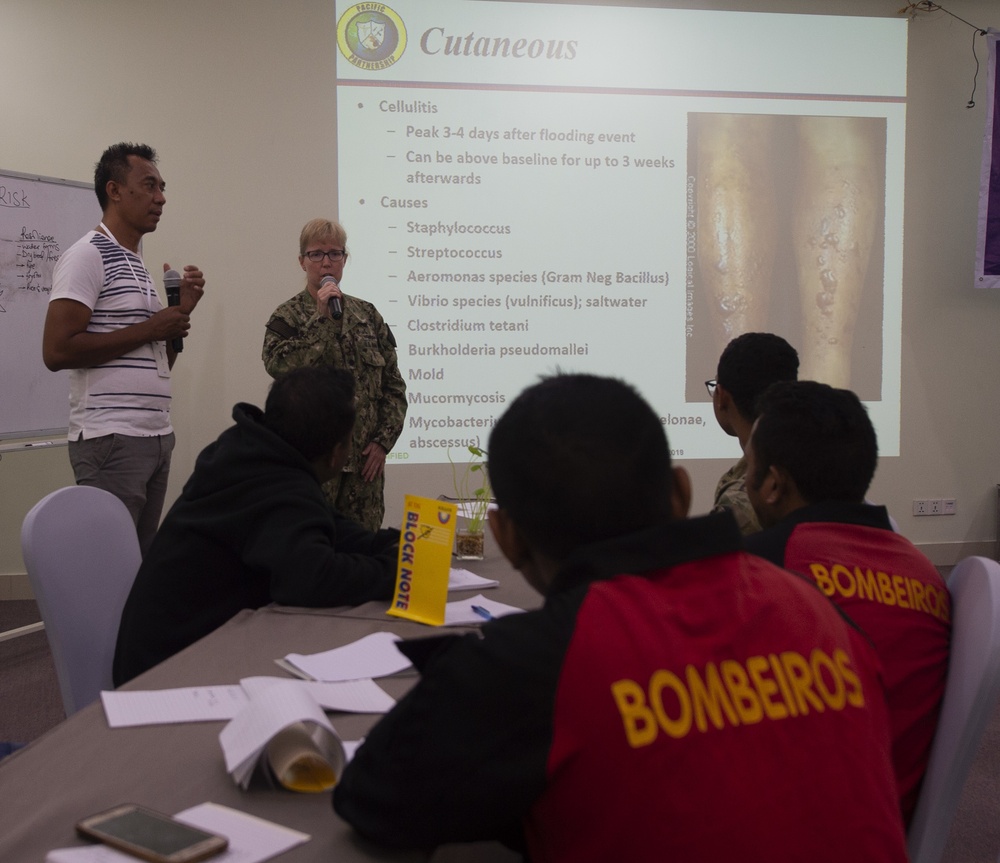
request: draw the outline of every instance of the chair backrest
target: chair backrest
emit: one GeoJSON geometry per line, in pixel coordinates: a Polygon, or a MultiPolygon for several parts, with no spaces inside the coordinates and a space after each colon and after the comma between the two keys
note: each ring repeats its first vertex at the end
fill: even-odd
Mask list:
{"type": "Polygon", "coordinates": [[[134,523],[125,505],[115,495],[101,489],[84,486],[72,486],[53,491],[34,506],[22,523],[21,546],[29,580],[45,625],[67,717],[97,698],[102,689],[111,689],[113,657],[122,610],[142,559],[134,523]]]}
{"type": "Polygon", "coordinates": [[[941,713],[920,795],[908,835],[908,847],[911,863],[938,863],[943,855],[958,802],[981,738],[1000,694],[1000,563],[983,557],[968,557],[955,566],[948,582],[952,603],[952,637],[947,680],[941,713]]]}

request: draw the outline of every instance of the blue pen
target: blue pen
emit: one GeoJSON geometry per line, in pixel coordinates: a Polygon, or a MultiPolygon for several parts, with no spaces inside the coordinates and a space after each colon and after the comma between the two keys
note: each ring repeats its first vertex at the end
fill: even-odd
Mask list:
{"type": "Polygon", "coordinates": [[[489,610],[481,606],[473,605],[471,607],[473,612],[480,616],[486,621],[493,620],[493,616],[489,610]]]}

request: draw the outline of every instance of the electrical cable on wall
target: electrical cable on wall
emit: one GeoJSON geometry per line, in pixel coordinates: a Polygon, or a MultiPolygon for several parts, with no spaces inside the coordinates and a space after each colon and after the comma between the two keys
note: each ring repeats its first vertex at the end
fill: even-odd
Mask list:
{"type": "Polygon", "coordinates": [[[972,93],[965,107],[972,108],[976,105],[974,99],[977,86],[980,64],[976,52],[975,39],[976,35],[983,36],[987,35],[987,30],[977,26],[940,5],[930,0],[920,0],[920,2],[910,3],[898,10],[899,14],[908,14],[912,20],[918,13],[940,11],[971,27],[974,31],[972,45],[972,52],[975,64],[972,93]]]}

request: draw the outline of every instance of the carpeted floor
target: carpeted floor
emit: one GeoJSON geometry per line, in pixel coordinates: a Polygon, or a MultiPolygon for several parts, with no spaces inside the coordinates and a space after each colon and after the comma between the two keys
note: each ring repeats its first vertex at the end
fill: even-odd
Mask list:
{"type": "MultiPolygon", "coordinates": [[[[65,718],[54,666],[44,630],[0,643],[0,741],[20,743],[27,743],[40,736],[65,718]]],[[[0,633],[41,620],[36,605],[32,600],[0,600],[0,633]]]]}

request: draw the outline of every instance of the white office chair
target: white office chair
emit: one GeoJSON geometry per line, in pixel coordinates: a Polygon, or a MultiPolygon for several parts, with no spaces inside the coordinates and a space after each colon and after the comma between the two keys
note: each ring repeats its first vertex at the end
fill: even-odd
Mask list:
{"type": "Polygon", "coordinates": [[[938,863],[945,849],[956,808],[981,738],[1000,694],[1000,563],[983,557],[968,557],[955,567],[948,582],[952,600],[952,638],[947,681],[940,718],[921,792],[908,835],[908,847],[911,863],[938,863]]]}
{"type": "Polygon", "coordinates": [[[101,689],[112,689],[112,663],[121,613],[142,559],[135,526],[125,504],[105,490],[84,486],[71,486],[51,492],[33,507],[23,521],[21,535],[22,552],[32,589],[41,613],[55,665],[65,711],[68,716],[98,698],[101,689]]]}

